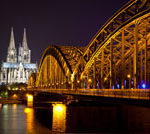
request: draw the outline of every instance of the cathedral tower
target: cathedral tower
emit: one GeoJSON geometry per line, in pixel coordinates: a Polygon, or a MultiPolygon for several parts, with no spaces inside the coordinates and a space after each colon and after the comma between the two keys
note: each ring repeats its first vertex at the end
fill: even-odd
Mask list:
{"type": "Polygon", "coordinates": [[[11,32],[10,41],[7,54],[7,62],[14,63],[18,62],[17,61],[17,52],[16,51],[14,37],[13,28],[11,28],[11,32]]]}
{"type": "Polygon", "coordinates": [[[24,51],[23,54],[23,63],[30,63],[31,59],[31,50],[29,50],[27,43],[26,30],[24,27],[23,41],[22,43],[23,51],[24,51]]]}

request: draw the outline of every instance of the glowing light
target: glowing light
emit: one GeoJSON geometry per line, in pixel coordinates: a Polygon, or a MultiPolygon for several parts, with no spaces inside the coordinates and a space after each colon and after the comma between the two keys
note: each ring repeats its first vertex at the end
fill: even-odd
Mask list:
{"type": "Polygon", "coordinates": [[[129,74],[128,73],[127,78],[131,78],[131,75],[129,74]]]}
{"type": "Polygon", "coordinates": [[[32,102],[33,100],[33,95],[28,95],[27,98],[28,102],[32,102]]]}
{"type": "Polygon", "coordinates": [[[19,97],[15,94],[14,93],[12,97],[14,98],[16,98],[19,97]]]}
{"type": "Polygon", "coordinates": [[[17,104],[13,104],[13,109],[16,110],[17,106],[17,104]]]}
{"type": "Polygon", "coordinates": [[[57,104],[54,108],[54,111],[58,112],[62,112],[63,110],[63,106],[61,104],[57,104]]]}
{"type": "Polygon", "coordinates": [[[28,107],[32,107],[33,105],[33,95],[28,94],[27,97],[27,105],[28,107]]]}
{"type": "Polygon", "coordinates": [[[117,83],[117,88],[120,89],[120,85],[118,84],[117,83]]]}
{"type": "Polygon", "coordinates": [[[144,82],[142,85],[143,90],[144,89],[146,88],[146,84],[144,82]]]}
{"type": "Polygon", "coordinates": [[[75,73],[71,74],[71,80],[73,83],[74,79],[74,74],[75,73]]]}
{"type": "Polygon", "coordinates": [[[33,129],[34,115],[34,110],[31,108],[26,108],[25,107],[24,112],[26,115],[26,124],[27,132],[28,130],[30,133],[30,130],[32,134],[32,131],[31,130],[33,129]]]}
{"type": "Polygon", "coordinates": [[[30,108],[25,108],[24,111],[24,113],[29,113],[33,110],[30,108]]]}
{"type": "Polygon", "coordinates": [[[53,104],[53,122],[52,131],[61,132],[65,132],[66,128],[66,106],[63,104],[53,104]]]}
{"type": "Polygon", "coordinates": [[[108,79],[105,77],[104,80],[105,81],[108,79]]]}
{"type": "Polygon", "coordinates": [[[77,79],[77,83],[80,83],[79,79],[78,81],[77,79]]]}
{"type": "Polygon", "coordinates": [[[89,81],[91,84],[92,80],[93,79],[88,79],[88,83],[89,81]]]}
{"type": "Polygon", "coordinates": [[[27,97],[28,97],[29,94],[24,95],[27,97]]]}

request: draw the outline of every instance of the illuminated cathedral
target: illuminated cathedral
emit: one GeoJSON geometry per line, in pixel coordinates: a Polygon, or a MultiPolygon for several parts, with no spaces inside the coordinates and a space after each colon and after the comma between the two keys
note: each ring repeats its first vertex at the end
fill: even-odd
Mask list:
{"type": "Polygon", "coordinates": [[[5,84],[22,83],[27,83],[30,75],[33,73],[37,72],[37,64],[33,63],[31,63],[31,51],[28,47],[26,34],[26,30],[24,27],[24,31],[22,44],[19,44],[18,55],[17,54],[17,50],[16,50],[14,37],[13,28],[11,28],[11,33],[9,46],[8,48],[6,62],[2,62],[1,69],[0,77],[1,79],[1,84],[5,84]]]}

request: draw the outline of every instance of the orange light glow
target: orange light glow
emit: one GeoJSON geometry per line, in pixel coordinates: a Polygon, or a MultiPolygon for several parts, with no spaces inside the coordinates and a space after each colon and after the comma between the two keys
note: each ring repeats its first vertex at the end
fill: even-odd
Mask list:
{"type": "Polygon", "coordinates": [[[64,105],[58,104],[54,106],[54,111],[58,112],[62,112],[64,107],[62,106],[64,105]]]}
{"type": "Polygon", "coordinates": [[[33,110],[30,108],[25,108],[24,111],[24,113],[29,113],[33,110]]]}
{"type": "Polygon", "coordinates": [[[13,104],[13,109],[16,110],[17,106],[17,104],[13,104]]]}
{"type": "Polygon", "coordinates": [[[26,94],[26,96],[27,98],[29,94],[26,94]]]}
{"type": "Polygon", "coordinates": [[[28,101],[33,101],[33,95],[28,95],[28,101]]]}
{"type": "Polygon", "coordinates": [[[88,82],[92,82],[92,79],[88,79],[88,82]]]}
{"type": "Polygon", "coordinates": [[[129,74],[128,73],[127,78],[131,78],[131,75],[129,74]]]}
{"type": "Polygon", "coordinates": [[[104,80],[106,81],[107,79],[105,76],[104,80]]]}
{"type": "Polygon", "coordinates": [[[27,97],[27,105],[28,107],[32,107],[33,105],[33,95],[28,94],[27,97]]]}
{"type": "Polygon", "coordinates": [[[63,132],[65,132],[66,128],[66,106],[63,104],[53,104],[53,124],[52,131],[63,132]]]}
{"type": "Polygon", "coordinates": [[[12,97],[14,98],[16,98],[19,97],[15,94],[14,93],[12,97]]]}

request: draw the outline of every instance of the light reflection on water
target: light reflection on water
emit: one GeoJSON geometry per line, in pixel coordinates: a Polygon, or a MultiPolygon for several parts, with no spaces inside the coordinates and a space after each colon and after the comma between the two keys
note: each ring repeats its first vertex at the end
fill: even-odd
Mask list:
{"type": "Polygon", "coordinates": [[[52,131],[59,132],[65,132],[66,128],[66,105],[62,104],[53,104],[53,121],[52,125],[53,123],[52,127],[52,131]]]}
{"type": "Polygon", "coordinates": [[[27,124],[26,122],[26,128],[28,131],[28,133],[31,133],[33,128],[34,120],[34,113],[33,108],[26,108],[25,107],[24,112],[26,115],[26,120],[27,124]]]}
{"type": "Polygon", "coordinates": [[[55,103],[46,107],[33,107],[35,108],[27,107],[22,104],[8,104],[0,105],[0,134],[47,134],[60,132],[77,133],[134,133],[138,133],[136,132],[145,133],[150,133],[150,107],[144,107],[129,105],[79,105],[67,105],[55,103]]]}
{"type": "Polygon", "coordinates": [[[40,122],[35,118],[34,109],[32,108],[27,108],[25,105],[21,104],[5,104],[0,107],[0,134],[49,134],[50,132],[50,130],[46,127],[40,124],[40,122]]]}

